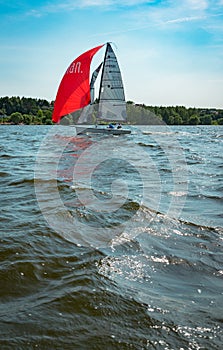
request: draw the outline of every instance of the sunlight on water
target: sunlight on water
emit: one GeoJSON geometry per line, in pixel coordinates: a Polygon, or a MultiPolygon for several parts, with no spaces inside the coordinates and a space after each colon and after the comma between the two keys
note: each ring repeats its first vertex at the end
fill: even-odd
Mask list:
{"type": "Polygon", "coordinates": [[[127,256],[123,255],[122,257],[110,257],[108,256],[101,260],[99,265],[97,262],[96,266],[98,266],[98,272],[105,276],[113,279],[117,277],[117,276],[124,279],[131,281],[136,281],[141,282],[144,280],[149,281],[150,277],[148,274],[146,261],[143,261],[142,256],[131,256],[133,255],[127,256]]]}
{"type": "Polygon", "coordinates": [[[223,340],[222,327],[222,247],[223,243],[222,214],[222,152],[223,128],[211,126],[166,128],[158,127],[132,127],[132,134],[121,138],[115,137],[75,136],[71,128],[36,126],[0,126],[0,160],[1,164],[0,179],[1,204],[0,269],[1,280],[0,297],[0,348],[8,350],[28,349],[97,349],[214,350],[221,349],[223,340]]]}

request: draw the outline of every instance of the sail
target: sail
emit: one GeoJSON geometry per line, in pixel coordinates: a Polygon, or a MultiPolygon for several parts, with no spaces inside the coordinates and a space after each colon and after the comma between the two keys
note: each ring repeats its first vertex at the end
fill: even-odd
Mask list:
{"type": "Polygon", "coordinates": [[[92,76],[90,84],[90,89],[91,99],[91,103],[95,102],[94,101],[94,85],[100,71],[101,67],[103,63],[104,62],[102,62],[93,73],[92,76]]]}
{"type": "Polygon", "coordinates": [[[98,107],[98,105],[96,104],[90,104],[83,108],[83,109],[79,118],[78,119],[77,124],[94,124],[96,122],[96,118],[98,107]]]}
{"type": "Polygon", "coordinates": [[[83,107],[87,105],[91,102],[90,93],[89,75],[90,71],[90,65],[93,57],[97,52],[103,45],[100,45],[84,53],[77,58],[71,63],[63,77],[58,90],[54,106],[54,112],[53,110],[52,120],[55,122],[59,122],[62,117],[83,107]]]}
{"type": "Polygon", "coordinates": [[[94,118],[94,114],[95,114],[97,110],[97,106],[94,104],[93,106],[94,98],[94,85],[99,73],[102,66],[103,62],[102,62],[93,73],[91,78],[90,87],[91,104],[88,105],[82,109],[81,114],[78,120],[78,124],[91,124],[95,122],[94,118]]]}
{"type": "Polygon", "coordinates": [[[111,45],[107,43],[102,73],[100,89],[99,94],[99,109],[98,118],[106,120],[119,121],[126,121],[126,106],[123,83],[120,70],[117,59],[111,45]]]}

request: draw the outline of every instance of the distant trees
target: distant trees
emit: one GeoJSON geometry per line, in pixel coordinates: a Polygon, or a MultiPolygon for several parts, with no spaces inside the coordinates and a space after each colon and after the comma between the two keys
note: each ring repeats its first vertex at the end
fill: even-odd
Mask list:
{"type": "MultiPolygon", "coordinates": [[[[159,124],[178,125],[223,125],[223,109],[204,109],[191,107],[187,108],[183,106],[148,106],[144,104],[136,104],[132,101],[127,101],[127,120],[129,124],[141,125],[146,124],[155,125],[159,124]]],[[[53,101],[50,102],[44,99],[38,99],[22,97],[9,97],[0,97],[0,122],[16,124],[52,124],[52,114],[54,103],[53,101]]],[[[72,116],[68,116],[62,119],[61,122],[68,125],[76,122],[80,114],[79,110],[72,116]]]]}
{"type": "Polygon", "coordinates": [[[53,124],[51,119],[52,119],[53,102],[49,102],[44,99],[38,99],[22,97],[23,98],[17,97],[6,97],[0,97],[0,111],[1,121],[5,123],[19,124],[23,123],[24,124],[53,124]]]}
{"type": "Polygon", "coordinates": [[[135,104],[131,101],[127,101],[127,114],[129,119],[129,111],[132,110],[131,114],[130,123],[137,124],[139,120],[142,121],[138,124],[154,124],[155,119],[158,125],[162,121],[169,125],[223,125],[223,109],[211,109],[191,108],[193,107],[187,108],[183,106],[169,106],[165,107],[161,106],[147,106],[143,104],[135,104]],[[146,110],[147,112],[146,116],[142,113],[142,109],[146,110]],[[135,112],[132,111],[134,106],[138,108],[137,110],[135,107],[135,112]],[[151,114],[154,114],[153,119],[151,114]],[[150,113],[149,115],[148,110],[150,113]]]}

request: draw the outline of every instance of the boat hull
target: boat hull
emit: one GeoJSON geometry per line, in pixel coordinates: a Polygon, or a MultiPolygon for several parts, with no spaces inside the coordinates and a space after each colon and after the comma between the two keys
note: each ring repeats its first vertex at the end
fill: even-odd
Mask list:
{"type": "Polygon", "coordinates": [[[78,134],[85,134],[89,133],[100,134],[107,134],[116,135],[131,134],[131,130],[125,129],[118,129],[95,127],[85,127],[87,128],[81,127],[76,127],[77,133],[78,134]]]}

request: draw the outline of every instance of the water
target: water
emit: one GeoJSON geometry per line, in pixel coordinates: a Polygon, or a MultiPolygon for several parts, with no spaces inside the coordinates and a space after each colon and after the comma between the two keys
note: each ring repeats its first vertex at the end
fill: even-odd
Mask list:
{"type": "Polygon", "coordinates": [[[221,349],[222,343],[223,262],[222,195],[222,154],[223,128],[218,126],[180,127],[148,127],[134,128],[131,135],[119,137],[105,136],[74,136],[74,129],[65,127],[29,126],[2,126],[0,128],[0,189],[1,193],[0,278],[0,349],[169,349],[177,350],[196,349],[221,349]]]}

